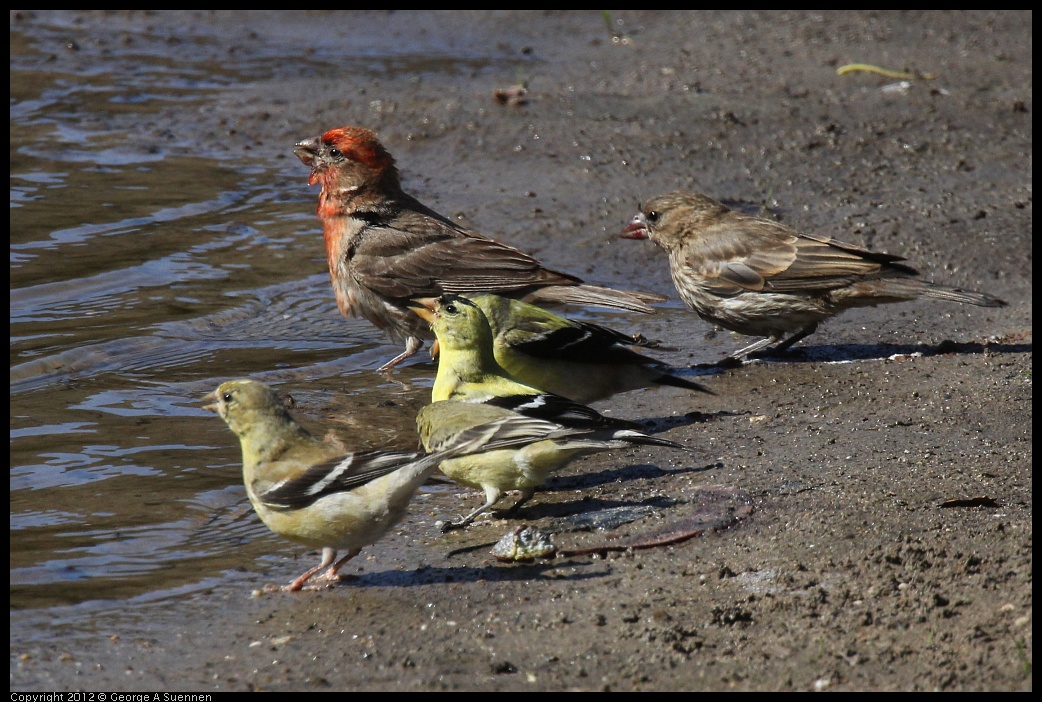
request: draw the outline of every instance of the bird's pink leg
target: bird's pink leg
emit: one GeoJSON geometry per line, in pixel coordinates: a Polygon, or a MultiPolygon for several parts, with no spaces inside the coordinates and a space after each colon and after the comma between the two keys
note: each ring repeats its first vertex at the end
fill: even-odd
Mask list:
{"type": "Polygon", "coordinates": [[[423,340],[417,337],[409,337],[406,344],[406,349],[400,354],[396,356],[389,361],[378,368],[376,372],[385,372],[393,368],[419,351],[423,344],[423,340]]]}
{"type": "Polygon", "coordinates": [[[283,588],[288,591],[298,591],[302,589],[303,585],[317,573],[328,567],[333,563],[337,553],[335,549],[327,547],[322,550],[323,557],[319,565],[310,569],[295,579],[288,585],[283,588]]]}

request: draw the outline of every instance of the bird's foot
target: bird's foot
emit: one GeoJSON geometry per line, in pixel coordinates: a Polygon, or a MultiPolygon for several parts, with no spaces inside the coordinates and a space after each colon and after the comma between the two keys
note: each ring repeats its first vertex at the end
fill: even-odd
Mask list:
{"type": "Polygon", "coordinates": [[[357,579],[353,576],[341,576],[334,579],[323,582],[310,582],[301,588],[302,591],[314,591],[329,590],[337,586],[342,582],[357,579]]]}
{"type": "Polygon", "coordinates": [[[732,369],[739,368],[746,362],[740,357],[728,356],[714,363],[697,364],[695,368],[704,369],[732,369]]]}
{"type": "Polygon", "coordinates": [[[321,590],[333,588],[336,583],[328,582],[317,584],[312,581],[308,581],[301,583],[295,581],[285,585],[280,585],[272,583],[265,584],[263,587],[253,591],[254,596],[285,592],[295,592],[307,590],[321,590]]]}
{"type": "Polygon", "coordinates": [[[450,531],[467,528],[466,527],[470,524],[472,520],[467,520],[462,518],[460,519],[447,521],[439,523],[442,533],[446,533],[450,531]]]}
{"type": "Polygon", "coordinates": [[[332,586],[344,581],[347,581],[357,579],[356,576],[350,574],[346,574],[334,571],[328,571],[323,574],[312,579],[310,583],[320,582],[326,584],[326,586],[332,586]]]}
{"type": "MultiPolygon", "coordinates": [[[[325,560],[321,565],[306,572],[281,589],[285,591],[315,590],[326,589],[333,587],[345,580],[355,579],[355,576],[342,574],[338,571],[349,560],[358,553],[358,548],[328,567],[325,560]],[[319,574],[318,573],[322,568],[326,569],[319,574]]],[[[332,560],[332,554],[327,557],[332,560]]]]}
{"type": "Polygon", "coordinates": [[[292,583],[283,587],[282,591],[318,591],[331,589],[346,581],[356,580],[357,576],[346,574],[338,574],[329,575],[328,573],[311,579],[305,583],[298,584],[292,583]]]}

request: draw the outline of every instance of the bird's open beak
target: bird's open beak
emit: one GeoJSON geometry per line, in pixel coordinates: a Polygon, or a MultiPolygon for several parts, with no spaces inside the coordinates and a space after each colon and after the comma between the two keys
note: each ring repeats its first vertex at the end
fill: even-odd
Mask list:
{"type": "Polygon", "coordinates": [[[632,239],[650,239],[650,234],[648,227],[647,222],[643,214],[638,214],[631,219],[620,235],[621,238],[632,239]]]}
{"type": "MultiPolygon", "coordinates": [[[[433,326],[440,304],[439,298],[418,298],[410,301],[409,308],[429,324],[433,326]]],[[[437,360],[440,349],[439,341],[435,340],[430,349],[430,356],[432,360],[437,360]]]]}
{"type": "Polygon", "coordinates": [[[309,179],[309,184],[314,185],[318,180],[318,156],[320,148],[320,137],[314,137],[299,142],[295,145],[294,154],[308,167],[312,169],[309,179]]]}
{"type": "Polygon", "coordinates": [[[430,324],[434,322],[439,304],[438,298],[422,298],[410,300],[409,308],[420,317],[430,324]]]}

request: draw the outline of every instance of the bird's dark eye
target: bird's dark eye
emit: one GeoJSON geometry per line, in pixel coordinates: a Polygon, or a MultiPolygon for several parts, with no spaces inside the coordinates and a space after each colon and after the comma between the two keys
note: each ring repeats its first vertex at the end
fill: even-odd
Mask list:
{"type": "Polygon", "coordinates": [[[660,217],[660,213],[656,211],[651,211],[646,214],[646,218],[649,222],[654,223],[658,221],[660,217]]]}
{"type": "Polygon", "coordinates": [[[229,391],[222,394],[222,400],[227,403],[227,402],[231,402],[234,396],[232,392],[229,391]]]}
{"type": "Polygon", "coordinates": [[[445,311],[451,314],[458,314],[459,310],[455,303],[449,303],[444,306],[445,311]]]}
{"type": "Polygon", "coordinates": [[[344,155],[338,148],[334,147],[329,149],[329,154],[334,158],[340,158],[344,155]]]}

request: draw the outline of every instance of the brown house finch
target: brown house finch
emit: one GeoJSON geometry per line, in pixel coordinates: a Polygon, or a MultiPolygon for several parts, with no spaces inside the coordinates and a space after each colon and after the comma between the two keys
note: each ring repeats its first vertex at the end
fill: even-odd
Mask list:
{"type": "Polygon", "coordinates": [[[682,299],[704,320],[741,334],[765,337],[727,357],[736,360],[772,345],[780,352],[817,330],[818,323],[851,307],[870,306],[927,297],[990,307],[1006,306],[1005,302],[987,294],[947,287],[918,278],[918,271],[901,263],[902,257],[873,252],[828,238],[804,234],[769,219],[739,213],[705,195],[678,191],[656,197],[644,204],[622,232],[622,238],[651,239],[668,253],[672,279],[682,299]]]}
{"type": "Polygon", "coordinates": [[[650,313],[654,311],[644,303],[664,300],[664,296],[585,285],[578,277],[546,268],[529,255],[454,223],[402,191],[395,161],[370,130],[346,126],[296,144],[295,154],[311,169],[309,184],[321,184],[317,213],[323,224],[330,275],[339,309],[344,316],[361,316],[388,332],[393,342],[405,344],[405,351],[380,368],[385,371],[417,352],[425,340],[434,338],[426,324],[407,308],[409,299],[441,296],[445,293],[490,292],[523,300],[603,306],[650,313]]]}

